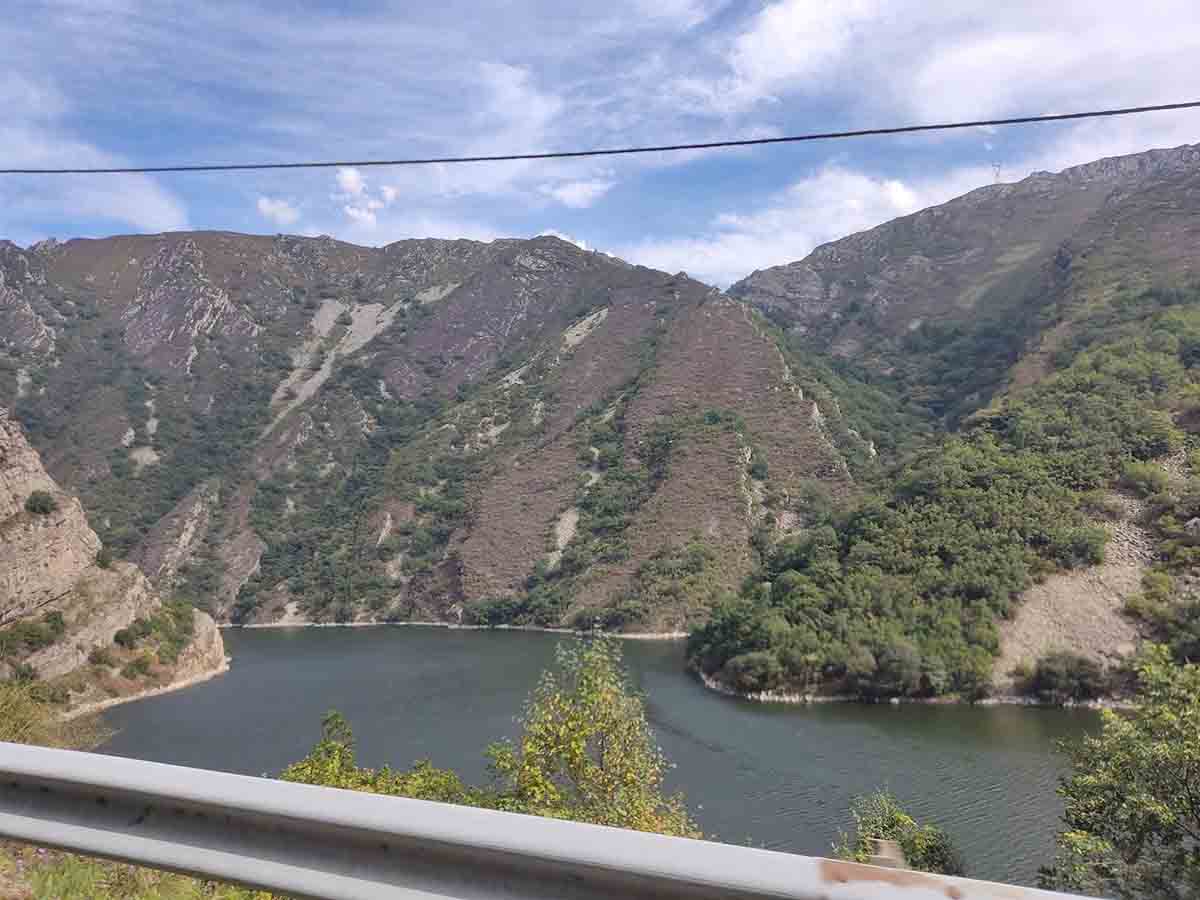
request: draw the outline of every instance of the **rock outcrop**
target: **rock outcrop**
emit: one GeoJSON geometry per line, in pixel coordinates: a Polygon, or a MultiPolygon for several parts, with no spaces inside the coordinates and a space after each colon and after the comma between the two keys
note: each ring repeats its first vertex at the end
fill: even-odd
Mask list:
{"type": "Polygon", "coordinates": [[[0,668],[25,667],[50,684],[61,684],[67,689],[59,694],[71,705],[93,700],[101,690],[95,682],[103,676],[109,682],[103,691],[108,701],[118,702],[182,683],[189,683],[225,669],[223,642],[212,618],[196,610],[193,614],[190,640],[174,658],[138,675],[154,676],[150,686],[130,677],[106,678],[123,656],[146,651],[113,645],[118,632],[151,619],[163,609],[163,601],[140,569],[130,562],[100,560],[101,542],[89,526],[78,499],[62,491],[43,468],[38,453],[29,446],[18,423],[0,408],[0,627],[44,625],[46,636],[32,645],[25,640],[0,642],[0,668]],[[37,491],[52,499],[48,512],[30,511],[25,503],[37,491]],[[95,665],[98,650],[112,660],[108,665],[95,665]]]}
{"type": "Polygon", "coordinates": [[[20,616],[39,604],[69,591],[95,559],[101,544],[89,526],[78,499],[63,493],[42,467],[38,454],[26,441],[18,424],[10,418],[6,410],[0,407],[0,621],[20,616]],[[34,492],[43,492],[53,499],[54,510],[44,514],[26,511],[25,504],[34,492]]]}

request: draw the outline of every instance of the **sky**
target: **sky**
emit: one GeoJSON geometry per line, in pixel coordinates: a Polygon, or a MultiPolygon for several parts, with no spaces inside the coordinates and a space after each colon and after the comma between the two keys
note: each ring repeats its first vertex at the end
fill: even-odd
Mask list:
{"type": "MultiPolygon", "coordinates": [[[[133,165],[489,154],[758,137],[937,121],[1017,116],[1199,99],[1200,18],[1193,0],[1030,0],[771,0],[652,0],[465,2],[250,2],[87,0],[38,3],[8,0],[0,33],[0,167],[133,165]]],[[[324,234],[370,246],[412,237],[491,239],[550,233],[626,259],[725,286],[754,270],[803,258],[815,246],[986,185],[1115,155],[1200,141],[1200,109],[1115,119],[899,137],[629,157],[406,168],[140,176],[0,176],[0,237],[25,245],[41,239],[189,229],[324,234]]]]}

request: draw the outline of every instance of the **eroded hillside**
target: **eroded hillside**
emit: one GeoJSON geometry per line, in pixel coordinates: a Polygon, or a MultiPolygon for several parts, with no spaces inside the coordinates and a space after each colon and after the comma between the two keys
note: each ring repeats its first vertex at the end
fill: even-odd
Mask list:
{"type": "Polygon", "coordinates": [[[803,523],[814,491],[843,495],[852,481],[819,405],[801,388],[764,323],[705,285],[584,251],[555,238],[491,242],[408,241],[373,250],[317,239],[200,233],[0,247],[1,396],[12,404],[56,477],[78,492],[107,546],[140,563],[158,586],[233,620],[427,619],[554,624],[589,621],[642,630],[683,630],[752,569],[765,536],[803,523]]]}

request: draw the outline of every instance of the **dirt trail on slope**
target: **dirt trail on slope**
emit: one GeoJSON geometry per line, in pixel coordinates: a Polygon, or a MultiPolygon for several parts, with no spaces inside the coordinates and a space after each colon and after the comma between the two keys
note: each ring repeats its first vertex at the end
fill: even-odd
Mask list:
{"type": "Polygon", "coordinates": [[[1106,664],[1134,651],[1138,635],[1134,624],[1121,613],[1125,600],[1140,590],[1142,576],[1152,560],[1151,536],[1136,523],[1145,511],[1145,501],[1114,493],[1109,499],[1123,511],[1119,520],[1104,524],[1111,534],[1101,565],[1054,575],[1026,591],[1014,620],[1001,624],[1001,650],[994,669],[995,684],[1002,691],[1012,686],[1011,671],[1020,663],[1031,665],[1050,651],[1067,650],[1106,664]]]}

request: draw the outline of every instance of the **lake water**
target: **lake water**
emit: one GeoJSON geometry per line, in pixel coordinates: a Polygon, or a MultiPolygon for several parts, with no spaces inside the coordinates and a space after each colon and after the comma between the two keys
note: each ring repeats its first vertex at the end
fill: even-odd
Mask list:
{"type": "MultiPolygon", "coordinates": [[[[935,820],[955,836],[973,877],[1032,884],[1039,865],[1049,861],[1060,808],[1054,790],[1062,763],[1053,745],[1098,726],[1094,712],[1009,707],[826,704],[806,707],[758,704],[714,694],[684,671],[682,642],[626,642],[622,644],[634,681],[646,693],[649,716],[664,751],[674,764],[669,787],[683,791],[701,829],[714,839],[812,855],[827,855],[854,795],[887,785],[917,818],[935,820]]],[[[486,778],[485,745],[518,731],[514,720],[538,675],[551,662],[558,635],[516,632],[479,632],[403,627],[352,629],[228,630],[224,636],[233,660],[231,672],[201,686],[112,709],[105,717],[119,731],[103,752],[240,773],[271,774],[304,755],[319,736],[321,715],[334,707],[354,726],[362,764],[404,766],[424,757],[475,782],[486,778]]]]}

